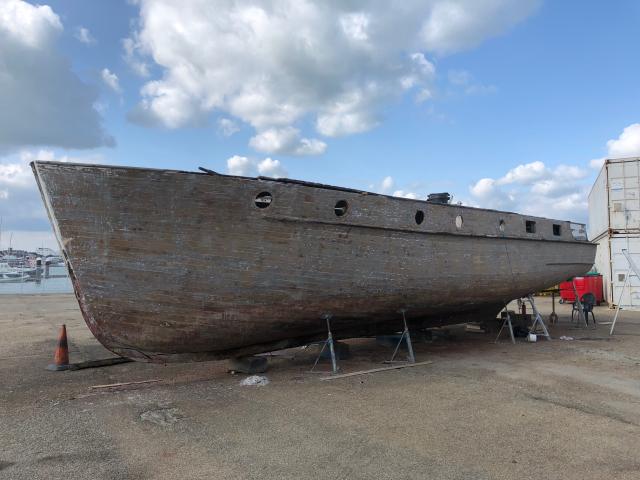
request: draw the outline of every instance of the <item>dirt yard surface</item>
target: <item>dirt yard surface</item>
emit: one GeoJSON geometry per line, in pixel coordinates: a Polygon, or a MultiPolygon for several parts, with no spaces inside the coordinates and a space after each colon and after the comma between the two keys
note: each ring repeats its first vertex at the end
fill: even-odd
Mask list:
{"type": "MultiPolygon", "coordinates": [[[[551,328],[554,340],[512,345],[505,336],[500,344],[492,343],[496,335],[452,329],[451,336],[414,344],[418,361],[432,360],[432,364],[321,382],[322,375],[308,374],[317,348],[293,349],[271,359],[267,386],[240,386],[246,375],[230,375],[227,362],[172,365],[129,363],[101,368],[62,372],[45,371],[52,359],[59,324],[67,324],[72,362],[110,357],[86,328],[73,295],[0,296],[0,479],[489,479],[640,479],[640,313],[622,311],[614,337],[608,335],[609,324],[595,329],[575,329],[570,323],[570,305],[559,306],[560,324],[551,328]],[[98,384],[153,381],[112,388],[90,388],[98,384]],[[562,334],[575,339],[560,340],[562,334]]],[[[380,367],[392,352],[369,338],[349,341],[353,358],[340,363],[344,372],[380,367]]],[[[595,316],[600,323],[612,320],[613,311],[599,306],[595,316]]],[[[545,316],[551,311],[549,298],[537,299],[545,316]]]]}

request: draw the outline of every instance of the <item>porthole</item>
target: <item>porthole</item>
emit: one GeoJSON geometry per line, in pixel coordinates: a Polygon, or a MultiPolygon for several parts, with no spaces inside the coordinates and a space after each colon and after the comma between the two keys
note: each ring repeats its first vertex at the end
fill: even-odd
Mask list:
{"type": "Polygon", "coordinates": [[[417,210],[415,216],[415,223],[419,225],[423,223],[425,216],[424,212],[421,210],[417,210]]]}
{"type": "Polygon", "coordinates": [[[257,195],[255,199],[255,203],[256,207],[263,209],[269,207],[271,204],[273,199],[271,193],[267,192],[262,192],[257,195]]]}
{"type": "Polygon", "coordinates": [[[458,215],[457,217],[456,215],[455,224],[457,229],[461,229],[463,225],[463,220],[462,216],[458,215]]]}
{"type": "Polygon", "coordinates": [[[500,232],[504,232],[505,230],[505,221],[501,219],[499,222],[499,228],[500,232]]]}
{"type": "Polygon", "coordinates": [[[335,215],[339,217],[344,215],[347,213],[348,207],[348,203],[344,200],[340,200],[335,204],[334,211],[335,215]]]}

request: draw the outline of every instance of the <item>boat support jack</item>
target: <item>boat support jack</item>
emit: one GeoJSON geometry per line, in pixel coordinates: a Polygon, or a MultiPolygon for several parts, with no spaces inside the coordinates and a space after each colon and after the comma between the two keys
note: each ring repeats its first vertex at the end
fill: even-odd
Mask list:
{"type": "Polygon", "coordinates": [[[313,366],[310,371],[312,373],[326,373],[324,372],[313,372],[318,363],[326,347],[328,346],[330,353],[332,367],[331,374],[337,374],[340,370],[337,361],[332,333],[331,331],[330,322],[332,315],[328,313],[322,314],[322,318],[326,320],[327,330],[327,339],[325,340],[313,366]]]}
{"type": "Polygon", "coordinates": [[[544,337],[550,341],[551,337],[541,315],[538,310],[535,304],[534,299],[532,294],[529,294],[526,298],[529,302],[533,311],[534,315],[534,321],[530,328],[529,332],[544,337]],[[540,333],[539,328],[541,331],[540,333]]]}
{"type": "Polygon", "coordinates": [[[401,362],[404,363],[404,361],[400,361],[394,360],[397,354],[403,341],[405,341],[407,346],[408,356],[407,363],[414,363],[416,362],[411,339],[410,332],[407,323],[405,314],[406,310],[402,309],[398,312],[402,314],[403,320],[404,329],[401,335],[391,358],[389,361],[385,361],[384,363],[397,363],[401,362]]]}
{"type": "Polygon", "coordinates": [[[501,335],[504,328],[507,327],[510,334],[512,344],[516,344],[515,339],[511,317],[508,309],[506,301],[504,306],[505,314],[504,320],[494,343],[498,343],[501,335]]]}

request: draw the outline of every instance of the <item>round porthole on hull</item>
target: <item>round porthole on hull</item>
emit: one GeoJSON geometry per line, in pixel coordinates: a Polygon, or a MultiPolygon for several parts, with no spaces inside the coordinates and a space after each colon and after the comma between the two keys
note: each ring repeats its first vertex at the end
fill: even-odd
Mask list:
{"type": "Polygon", "coordinates": [[[339,217],[343,216],[347,213],[348,207],[348,203],[344,200],[340,200],[335,204],[334,211],[335,215],[339,217]]]}
{"type": "Polygon", "coordinates": [[[256,207],[263,209],[269,207],[271,204],[273,200],[271,193],[267,192],[262,192],[257,195],[255,199],[255,203],[256,207]]]}

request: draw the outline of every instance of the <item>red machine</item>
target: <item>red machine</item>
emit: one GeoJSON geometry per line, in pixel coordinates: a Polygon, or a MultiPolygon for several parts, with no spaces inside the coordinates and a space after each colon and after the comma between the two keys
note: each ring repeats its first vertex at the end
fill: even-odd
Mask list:
{"type": "MultiPolygon", "coordinates": [[[[574,277],[573,282],[576,286],[576,290],[580,298],[586,293],[592,293],[596,298],[597,306],[603,301],[603,282],[601,274],[590,274],[582,277],[574,277]]],[[[559,286],[561,301],[568,303],[573,303],[575,300],[575,296],[572,281],[561,282],[559,286]]]]}

